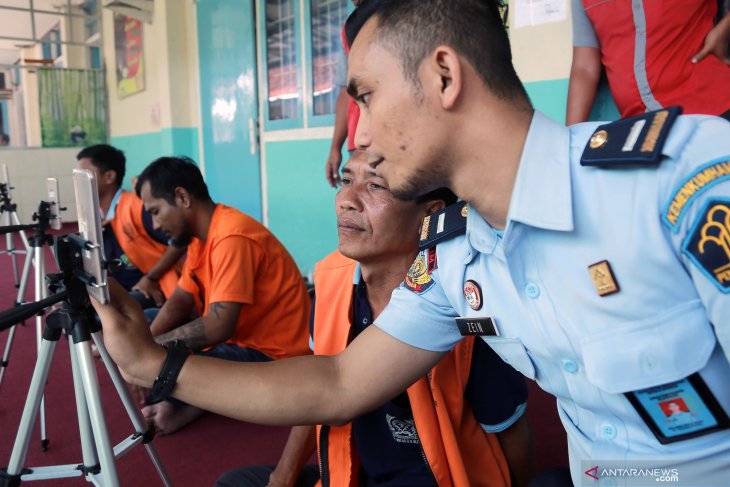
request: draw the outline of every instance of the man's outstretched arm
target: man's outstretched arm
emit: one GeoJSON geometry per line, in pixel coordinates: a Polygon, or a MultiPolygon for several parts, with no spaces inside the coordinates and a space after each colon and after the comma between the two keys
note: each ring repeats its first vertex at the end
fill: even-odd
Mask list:
{"type": "MultiPolygon", "coordinates": [[[[265,363],[239,363],[192,355],[182,368],[173,396],[195,406],[240,420],[265,424],[295,425],[312,424],[341,424],[393,398],[426,373],[439,361],[443,354],[415,348],[397,340],[376,327],[369,327],[342,353],[332,356],[305,356],[265,363]]],[[[152,385],[165,360],[165,350],[154,342],[139,305],[116,282],[110,282],[111,299],[108,305],[93,304],[101,318],[104,330],[104,340],[109,352],[129,381],[147,387],[152,385]]]]}

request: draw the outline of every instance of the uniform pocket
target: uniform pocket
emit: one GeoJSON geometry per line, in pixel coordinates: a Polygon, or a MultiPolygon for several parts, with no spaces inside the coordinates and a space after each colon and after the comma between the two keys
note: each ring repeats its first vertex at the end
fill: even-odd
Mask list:
{"type": "Polygon", "coordinates": [[[487,337],[482,337],[487,344],[507,363],[530,379],[534,380],[536,375],[534,364],[528,354],[523,344],[520,340],[513,338],[507,338],[492,336],[487,337]]]}
{"type": "Polygon", "coordinates": [[[684,378],[701,369],[705,366],[716,344],[716,337],[701,302],[695,300],[672,307],[660,315],[647,319],[619,324],[609,324],[605,326],[606,331],[586,337],[581,340],[582,356],[588,381],[610,393],[622,393],[664,384],[684,378]]]}

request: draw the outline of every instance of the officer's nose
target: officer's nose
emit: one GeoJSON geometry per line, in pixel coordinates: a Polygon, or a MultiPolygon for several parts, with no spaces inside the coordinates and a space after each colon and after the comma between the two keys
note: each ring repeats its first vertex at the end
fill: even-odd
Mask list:
{"type": "Polygon", "coordinates": [[[370,147],[372,140],[370,134],[370,128],[369,115],[365,111],[361,110],[359,116],[354,140],[355,144],[358,149],[366,149],[370,147]]]}

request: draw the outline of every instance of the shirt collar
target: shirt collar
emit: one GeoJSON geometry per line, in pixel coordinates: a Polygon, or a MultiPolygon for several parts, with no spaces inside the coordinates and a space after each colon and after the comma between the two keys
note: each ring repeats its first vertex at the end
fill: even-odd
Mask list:
{"type": "Polygon", "coordinates": [[[353,284],[356,285],[360,284],[360,283],[362,279],[361,268],[359,262],[357,262],[356,265],[353,280],[353,284]]]}
{"type": "Polygon", "coordinates": [[[508,221],[519,222],[530,226],[557,231],[573,231],[573,219],[570,162],[570,133],[569,129],[539,112],[535,111],[524,146],[509,206],[508,221]]]}
{"type": "Polygon", "coordinates": [[[109,210],[106,215],[102,215],[102,219],[105,220],[110,221],[114,219],[116,207],[123,192],[122,188],[120,187],[115,194],[110,205],[109,210]]]}

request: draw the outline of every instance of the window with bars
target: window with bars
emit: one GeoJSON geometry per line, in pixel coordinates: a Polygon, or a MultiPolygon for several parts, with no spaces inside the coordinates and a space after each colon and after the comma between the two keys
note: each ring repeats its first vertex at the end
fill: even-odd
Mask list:
{"type": "Polygon", "coordinates": [[[294,0],[266,0],[266,55],[268,90],[268,120],[279,120],[296,119],[299,114],[300,95],[297,57],[296,20],[294,0]]]}
{"type": "Polygon", "coordinates": [[[348,0],[311,0],[311,61],[312,83],[312,115],[329,115],[334,114],[338,90],[337,81],[335,75],[342,51],[341,30],[348,13],[348,0]]]}

